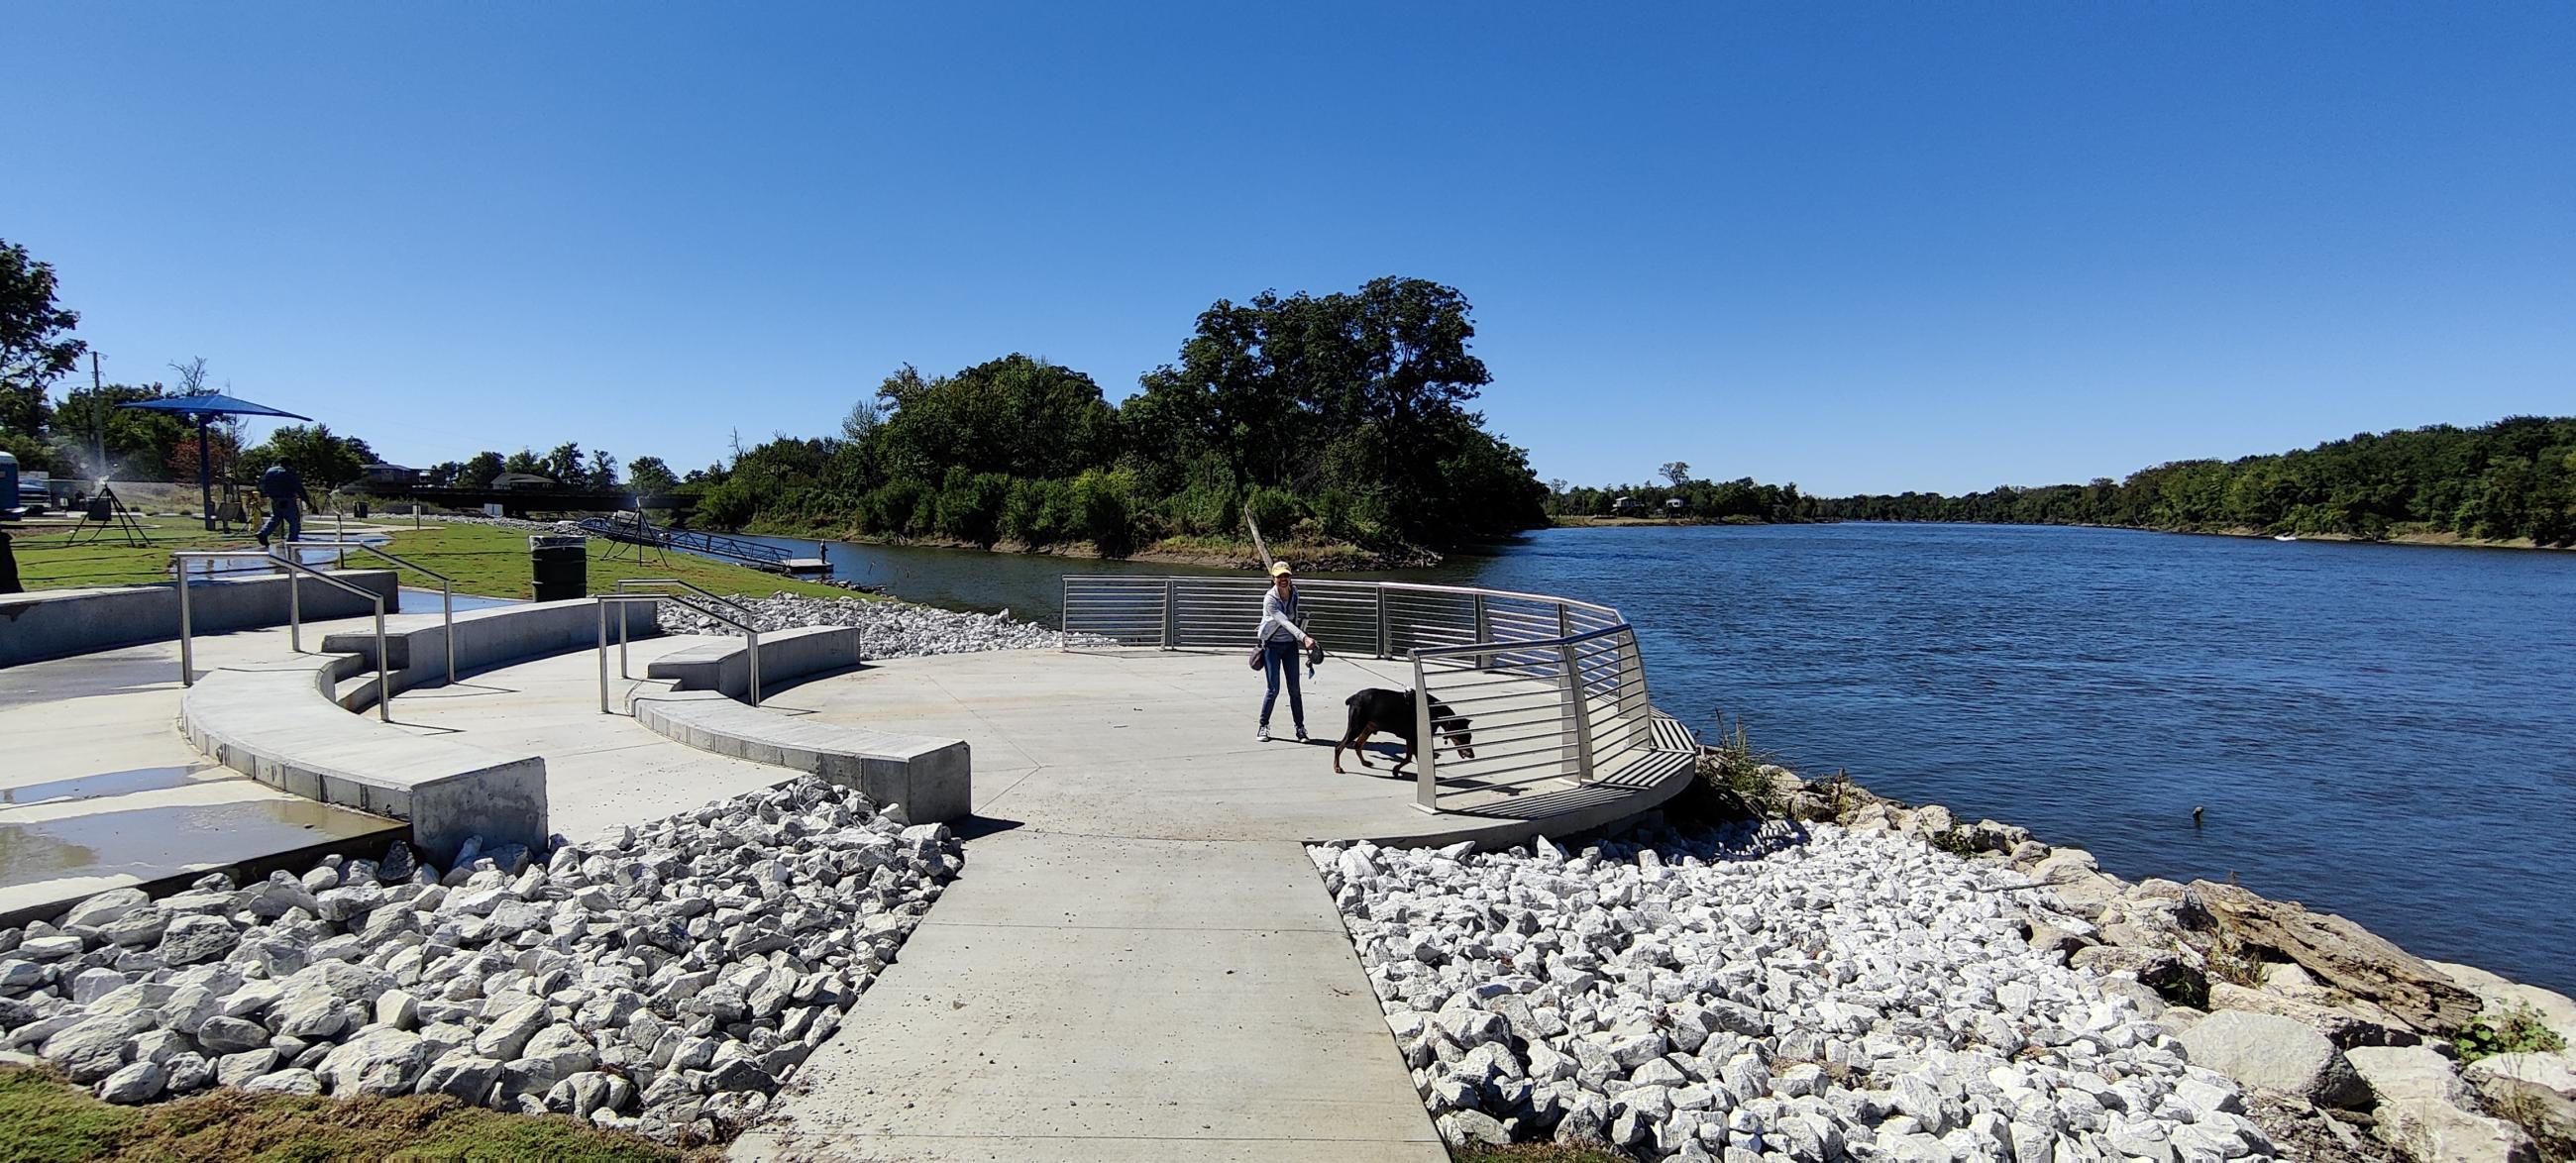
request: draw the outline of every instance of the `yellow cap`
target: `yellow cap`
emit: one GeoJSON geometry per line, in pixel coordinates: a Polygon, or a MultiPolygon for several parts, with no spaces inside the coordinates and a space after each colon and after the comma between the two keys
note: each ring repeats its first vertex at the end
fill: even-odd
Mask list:
{"type": "Polygon", "coordinates": [[[1269,570],[1270,575],[1274,577],[1289,576],[1293,572],[1289,563],[1282,561],[1272,563],[1269,570]]]}

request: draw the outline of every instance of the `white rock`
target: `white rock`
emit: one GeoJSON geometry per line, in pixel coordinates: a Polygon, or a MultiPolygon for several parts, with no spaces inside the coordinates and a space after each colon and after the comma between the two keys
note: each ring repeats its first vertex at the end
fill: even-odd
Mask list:
{"type": "Polygon", "coordinates": [[[322,1093],[321,1083],[313,1071],[308,1069],[287,1069],[260,1076],[243,1085],[241,1089],[255,1093],[275,1093],[310,1096],[322,1093]]]}
{"type": "Polygon", "coordinates": [[[2193,1064],[2222,1072],[2245,1086],[2282,1091],[2327,1106],[2360,1107],[2368,1104],[2369,1091],[2343,1054],[2313,1028],[2292,1018],[2228,1009],[2194,1025],[2180,1040],[2193,1064]]]}
{"type": "Polygon", "coordinates": [[[390,1095],[408,1094],[428,1064],[429,1048],[417,1034],[384,1027],[370,1027],[329,1052],[315,1073],[335,1097],[359,1094],[390,1095]]]}
{"type": "Polygon", "coordinates": [[[138,1061],[118,1069],[98,1084],[98,1097],[109,1103],[131,1105],[150,1101],[160,1096],[167,1083],[167,1073],[162,1065],[149,1061],[138,1061]]]}

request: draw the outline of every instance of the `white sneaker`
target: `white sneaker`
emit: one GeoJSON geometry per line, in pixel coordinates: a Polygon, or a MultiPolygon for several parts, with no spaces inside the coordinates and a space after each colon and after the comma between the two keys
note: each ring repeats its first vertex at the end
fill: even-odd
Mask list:
{"type": "Polygon", "coordinates": [[[1309,742],[1308,734],[1304,728],[1298,727],[1295,733],[1296,742],[1301,744],[1309,742]]]}
{"type": "Polygon", "coordinates": [[[1271,737],[1269,728],[1264,724],[1258,728],[1256,736],[1256,742],[1265,743],[1270,741],[1271,737]]]}

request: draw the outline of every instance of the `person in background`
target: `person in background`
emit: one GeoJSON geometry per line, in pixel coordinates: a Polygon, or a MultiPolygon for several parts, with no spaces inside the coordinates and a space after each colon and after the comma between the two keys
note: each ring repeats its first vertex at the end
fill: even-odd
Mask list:
{"type": "Polygon", "coordinates": [[[283,526],[288,542],[301,540],[301,515],[297,502],[318,510],[297,473],[281,462],[263,471],[258,484],[259,491],[269,502],[271,512],[256,532],[256,539],[262,549],[268,549],[273,533],[283,526]]]}
{"type": "Polygon", "coordinates": [[[1262,618],[1256,635],[1262,649],[1266,691],[1262,704],[1256,742],[1270,741],[1270,719],[1285,675],[1297,742],[1309,741],[1303,714],[1301,682],[1297,671],[1298,655],[1316,644],[1299,625],[1299,611],[1291,567],[1283,561],[1269,567],[1274,586],[1263,597],[1262,618]]]}

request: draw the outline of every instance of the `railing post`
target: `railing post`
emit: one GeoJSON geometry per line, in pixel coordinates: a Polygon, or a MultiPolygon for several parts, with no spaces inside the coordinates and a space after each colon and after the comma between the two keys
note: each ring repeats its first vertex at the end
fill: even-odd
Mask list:
{"type": "MultiPolygon", "coordinates": [[[[620,650],[618,664],[618,677],[623,680],[632,680],[629,650],[629,639],[632,603],[619,603],[618,608],[617,624],[620,650]]],[[[658,620],[659,601],[650,606],[658,620]]]]}
{"type": "Polygon", "coordinates": [[[186,575],[186,560],[177,558],[174,562],[178,594],[180,629],[180,656],[183,688],[193,686],[192,626],[189,585],[186,575]]]}
{"type": "Polygon", "coordinates": [[[456,683],[455,659],[455,644],[453,634],[452,580],[442,580],[442,601],[447,679],[449,686],[456,683]]]}
{"type": "Polygon", "coordinates": [[[759,635],[757,630],[747,629],[745,633],[748,640],[750,705],[756,707],[761,703],[761,676],[759,635]]]}
{"type": "Polygon", "coordinates": [[[1073,632],[1073,617],[1070,601],[1072,587],[1072,575],[1060,575],[1061,592],[1059,610],[1060,651],[1070,652],[1070,639],[1073,632]]]}
{"type": "Polygon", "coordinates": [[[1385,582],[1372,583],[1375,594],[1377,637],[1376,657],[1383,659],[1391,657],[1391,628],[1388,620],[1387,589],[1385,582]]]}
{"type": "Polygon", "coordinates": [[[1438,815],[1437,776],[1437,737],[1434,733],[1429,707],[1430,698],[1420,655],[1416,653],[1413,657],[1416,730],[1417,795],[1415,805],[1418,809],[1438,815]]]}
{"type": "Polygon", "coordinates": [[[387,644],[384,615],[384,599],[378,595],[375,599],[374,621],[375,627],[376,660],[379,682],[379,697],[378,701],[380,721],[390,723],[390,693],[387,654],[387,644]]]}
{"type": "MultiPolygon", "coordinates": [[[[289,578],[290,600],[290,644],[292,652],[301,653],[300,636],[300,591],[299,587],[300,571],[289,567],[287,574],[289,578]]],[[[289,548],[288,553],[296,552],[289,548]]]]}
{"type": "Polygon", "coordinates": [[[596,657],[600,683],[600,709],[603,714],[611,713],[610,704],[607,647],[607,610],[610,603],[603,597],[594,599],[598,614],[596,657]]]}
{"type": "Polygon", "coordinates": [[[1177,619],[1177,578],[1166,578],[1164,583],[1162,605],[1161,649],[1168,651],[1174,648],[1175,630],[1177,619]]]}
{"type": "Polygon", "coordinates": [[[1561,643],[1559,649],[1566,700],[1572,712],[1573,741],[1576,754],[1578,781],[1589,782],[1593,777],[1594,757],[1587,702],[1581,690],[1576,647],[1571,643],[1561,643]]]}

